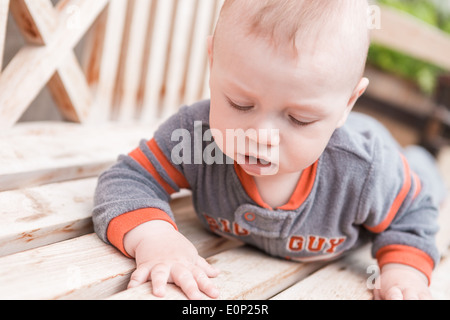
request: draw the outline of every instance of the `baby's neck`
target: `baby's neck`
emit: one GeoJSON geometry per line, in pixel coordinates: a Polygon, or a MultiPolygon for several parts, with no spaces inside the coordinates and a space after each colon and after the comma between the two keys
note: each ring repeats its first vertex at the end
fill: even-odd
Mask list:
{"type": "Polygon", "coordinates": [[[302,172],[297,173],[287,174],[280,175],[268,176],[263,176],[255,177],[255,182],[259,193],[263,201],[271,207],[274,208],[280,207],[286,204],[290,199],[297,186],[302,172]]]}

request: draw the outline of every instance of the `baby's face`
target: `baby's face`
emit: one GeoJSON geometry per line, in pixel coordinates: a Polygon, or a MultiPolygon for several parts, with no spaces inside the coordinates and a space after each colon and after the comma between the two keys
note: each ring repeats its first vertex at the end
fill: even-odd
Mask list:
{"type": "Polygon", "coordinates": [[[211,94],[211,106],[210,123],[215,141],[225,154],[239,163],[248,174],[256,176],[293,173],[300,172],[314,163],[320,157],[336,128],[343,125],[355,101],[368,85],[361,82],[356,89],[349,79],[339,71],[343,69],[332,50],[327,47],[317,48],[320,44],[312,42],[310,46],[300,47],[298,59],[294,59],[290,50],[277,50],[262,39],[237,33],[232,37],[228,35],[221,36],[220,43],[214,47],[214,54],[211,41],[209,49],[211,68],[210,82],[211,94]],[[245,144],[230,141],[229,132],[247,132],[245,144]]]}

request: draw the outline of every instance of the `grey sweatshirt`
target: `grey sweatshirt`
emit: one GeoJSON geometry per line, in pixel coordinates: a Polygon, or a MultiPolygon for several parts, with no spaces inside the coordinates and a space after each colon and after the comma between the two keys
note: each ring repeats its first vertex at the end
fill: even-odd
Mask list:
{"type": "Polygon", "coordinates": [[[254,180],[218,149],[209,132],[209,101],[202,101],[194,105],[183,107],[157,130],[151,140],[143,140],[138,148],[127,155],[120,156],[118,162],[99,177],[93,213],[95,231],[102,240],[113,245],[127,255],[123,245],[123,238],[127,232],[143,223],[154,220],[164,220],[177,226],[168,202],[171,194],[185,188],[192,190],[194,208],[201,223],[215,234],[234,237],[275,257],[304,261],[332,259],[369,240],[373,241],[372,252],[381,266],[388,263],[400,263],[412,266],[426,274],[430,280],[432,270],[440,258],[434,240],[437,229],[438,205],[444,196],[445,188],[432,157],[418,146],[402,150],[382,125],[367,116],[352,113],[345,126],[335,131],[324,152],[315,164],[304,171],[289,202],[279,208],[271,208],[259,196],[254,180]]]}

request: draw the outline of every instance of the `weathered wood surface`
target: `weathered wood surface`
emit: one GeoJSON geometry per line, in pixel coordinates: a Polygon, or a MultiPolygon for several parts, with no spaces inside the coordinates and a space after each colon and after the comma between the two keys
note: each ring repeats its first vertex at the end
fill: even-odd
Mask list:
{"type": "Polygon", "coordinates": [[[134,124],[118,126],[111,124],[84,126],[67,123],[22,123],[7,131],[0,130],[0,191],[9,190],[35,185],[80,178],[96,176],[115,161],[120,154],[127,153],[138,144],[141,139],[150,139],[157,124],[153,123],[138,125],[134,124]]]}

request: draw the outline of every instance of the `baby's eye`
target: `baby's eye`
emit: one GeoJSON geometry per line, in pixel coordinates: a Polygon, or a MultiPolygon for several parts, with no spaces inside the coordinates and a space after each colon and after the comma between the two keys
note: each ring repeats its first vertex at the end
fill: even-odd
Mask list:
{"type": "Polygon", "coordinates": [[[290,119],[293,124],[297,126],[304,127],[309,125],[315,122],[307,122],[301,121],[292,116],[289,116],[290,119]]]}
{"type": "Polygon", "coordinates": [[[235,109],[239,111],[245,112],[247,111],[251,111],[249,110],[253,109],[253,106],[241,106],[233,102],[229,99],[227,99],[230,106],[235,109]]]}

